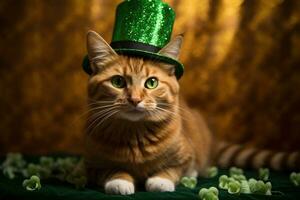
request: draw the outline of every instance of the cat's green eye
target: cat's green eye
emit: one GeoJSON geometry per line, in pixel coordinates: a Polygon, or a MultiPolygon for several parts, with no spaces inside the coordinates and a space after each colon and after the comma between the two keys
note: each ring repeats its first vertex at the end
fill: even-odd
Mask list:
{"type": "Polygon", "coordinates": [[[112,85],[117,88],[124,88],[126,86],[126,82],[125,78],[119,75],[116,75],[112,77],[111,80],[112,85]]]}
{"type": "Polygon", "coordinates": [[[152,78],[148,78],[145,83],[145,87],[149,89],[153,89],[157,87],[158,85],[158,79],[154,77],[150,77],[152,78]]]}

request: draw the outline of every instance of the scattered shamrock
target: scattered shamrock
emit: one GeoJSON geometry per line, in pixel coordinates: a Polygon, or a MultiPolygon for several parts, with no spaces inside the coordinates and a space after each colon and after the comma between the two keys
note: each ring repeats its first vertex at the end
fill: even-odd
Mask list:
{"type": "Polygon", "coordinates": [[[30,163],[29,163],[27,167],[27,168],[22,171],[23,175],[23,176],[28,177],[32,177],[30,176],[36,175],[43,179],[48,178],[51,176],[52,171],[53,170],[48,167],[36,164],[30,163]]]}
{"type": "Polygon", "coordinates": [[[271,190],[272,186],[270,182],[264,183],[262,180],[258,181],[252,178],[247,181],[246,177],[242,174],[242,171],[231,168],[231,175],[229,178],[227,175],[223,175],[219,177],[219,188],[227,190],[229,194],[238,194],[242,193],[247,194],[253,193],[258,194],[271,195],[271,190]]]}
{"type": "Polygon", "coordinates": [[[87,180],[84,168],[84,161],[85,160],[81,159],[76,166],[68,176],[67,175],[66,181],[74,185],[75,185],[76,189],[83,189],[87,183],[87,180]]]}
{"type": "Polygon", "coordinates": [[[39,190],[41,187],[40,178],[37,176],[34,175],[29,178],[31,179],[26,179],[24,180],[22,186],[23,184],[23,187],[27,188],[25,189],[30,191],[39,190]]]}
{"type": "Polygon", "coordinates": [[[77,162],[78,164],[78,159],[77,159],[73,157],[68,157],[64,158],[58,158],[54,164],[53,175],[56,179],[57,178],[62,181],[65,181],[67,177],[72,171],[76,166],[77,162]]]}
{"type": "Polygon", "coordinates": [[[40,183],[40,179],[57,178],[62,181],[65,181],[74,185],[79,189],[84,188],[87,182],[87,179],[85,175],[84,164],[83,158],[80,160],[74,157],[69,157],[54,159],[51,157],[42,156],[38,163],[30,163],[27,165],[21,154],[17,153],[8,153],[5,160],[0,167],[2,171],[5,176],[11,179],[15,178],[16,176],[20,174],[29,179],[24,180],[23,185],[28,190],[32,191],[41,187],[40,183]]]}
{"type": "Polygon", "coordinates": [[[229,170],[229,172],[230,176],[237,175],[243,175],[243,173],[244,173],[242,169],[235,167],[231,167],[229,170]]]}
{"type": "Polygon", "coordinates": [[[5,166],[13,166],[17,168],[21,168],[25,166],[26,165],[26,161],[24,160],[22,155],[19,153],[8,153],[6,157],[6,159],[3,163],[2,165],[5,166]]]}
{"type": "Polygon", "coordinates": [[[241,189],[240,193],[248,194],[252,193],[251,192],[248,181],[247,180],[243,180],[239,183],[241,184],[241,189]]]}
{"type": "Polygon", "coordinates": [[[214,187],[210,187],[209,189],[205,188],[203,188],[199,191],[199,195],[201,200],[216,200],[220,199],[218,197],[219,193],[218,189],[214,187]]]}
{"type": "Polygon", "coordinates": [[[300,173],[292,172],[290,175],[290,179],[292,183],[296,186],[300,186],[300,173]]]}
{"type": "Polygon", "coordinates": [[[257,180],[252,178],[250,178],[248,182],[250,189],[251,192],[256,191],[256,186],[257,180]]]}
{"type": "Polygon", "coordinates": [[[209,178],[212,178],[218,175],[218,168],[214,166],[207,169],[207,174],[209,178]]]}
{"type": "Polygon", "coordinates": [[[229,177],[226,175],[221,175],[219,178],[219,188],[224,189],[228,189],[228,185],[230,181],[229,177]]]}
{"type": "MultiPolygon", "coordinates": [[[[17,174],[21,174],[25,177],[30,178],[23,181],[23,186],[30,191],[36,190],[41,188],[40,179],[57,178],[62,181],[65,181],[74,185],[78,189],[84,188],[87,183],[84,167],[84,163],[83,159],[79,160],[74,157],[59,158],[55,160],[50,157],[41,157],[38,164],[30,163],[26,166],[26,163],[21,154],[15,153],[9,153],[1,166],[4,175],[11,179],[15,178],[17,174]]],[[[231,167],[229,171],[229,176],[225,175],[221,175],[219,178],[219,188],[226,190],[231,194],[238,194],[242,193],[247,194],[258,194],[271,195],[272,186],[270,182],[263,182],[269,180],[269,169],[260,168],[258,172],[260,181],[252,178],[248,180],[243,173],[242,169],[234,167],[231,167]]],[[[203,188],[199,191],[199,195],[202,200],[218,200],[218,189],[214,187],[208,188],[203,188]]],[[[184,186],[191,189],[195,188],[197,184],[197,179],[193,177],[183,177],[180,182],[184,186]]],[[[290,179],[294,185],[299,186],[300,184],[300,173],[290,173],[290,179]]],[[[207,170],[208,177],[215,177],[218,173],[218,167],[212,167],[207,170]]]]}
{"type": "Polygon", "coordinates": [[[188,188],[193,189],[196,187],[197,183],[197,179],[194,177],[183,177],[180,182],[182,185],[188,188]]]}
{"type": "Polygon", "coordinates": [[[40,176],[39,174],[40,170],[40,166],[32,163],[29,163],[27,167],[27,168],[22,171],[24,176],[26,177],[30,177],[34,175],[40,176]]]}
{"type": "Polygon", "coordinates": [[[240,194],[241,190],[241,183],[235,180],[233,180],[229,182],[228,185],[228,193],[231,194],[240,194]]]}
{"type": "Polygon", "coordinates": [[[54,167],[54,159],[51,157],[41,156],[43,157],[41,157],[39,162],[42,167],[47,167],[45,168],[53,169],[54,167]]]}
{"type": "Polygon", "coordinates": [[[16,171],[14,167],[8,166],[7,167],[3,167],[3,172],[4,176],[5,176],[10,179],[14,179],[16,175],[15,174],[16,171]]]}
{"type": "Polygon", "coordinates": [[[268,168],[260,168],[258,172],[259,174],[259,179],[264,181],[268,181],[269,177],[269,175],[270,173],[268,168]]]}
{"type": "Polygon", "coordinates": [[[238,181],[236,180],[232,177],[228,177],[227,175],[223,175],[219,177],[219,188],[227,190],[228,188],[228,184],[231,183],[229,182],[238,181]]]}
{"type": "Polygon", "coordinates": [[[271,195],[271,192],[272,186],[270,182],[264,183],[263,181],[259,180],[258,181],[252,178],[250,179],[248,180],[250,181],[248,181],[251,193],[258,194],[271,195]]]}
{"type": "Polygon", "coordinates": [[[244,180],[247,180],[245,176],[243,175],[234,174],[230,177],[239,182],[240,182],[244,180]]]}
{"type": "Polygon", "coordinates": [[[14,174],[18,173],[22,173],[21,172],[23,168],[26,164],[26,162],[23,158],[21,154],[17,153],[8,153],[4,162],[2,163],[1,168],[3,170],[3,174],[10,179],[13,179],[17,176],[14,174]]]}

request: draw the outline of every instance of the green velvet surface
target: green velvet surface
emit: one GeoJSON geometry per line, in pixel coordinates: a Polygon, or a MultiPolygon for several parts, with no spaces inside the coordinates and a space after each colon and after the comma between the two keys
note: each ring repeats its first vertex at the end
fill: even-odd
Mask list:
{"type": "MultiPolygon", "coordinates": [[[[200,199],[198,195],[199,190],[204,187],[207,188],[213,186],[217,187],[218,181],[218,177],[223,174],[228,174],[227,170],[221,170],[218,176],[210,179],[204,178],[199,178],[197,187],[191,190],[180,185],[176,187],[176,191],[171,193],[171,192],[160,193],[156,192],[146,192],[141,186],[135,194],[127,196],[115,195],[105,195],[102,189],[95,187],[89,186],[82,190],[76,190],[72,185],[55,180],[41,180],[42,188],[37,191],[27,191],[21,186],[24,178],[18,177],[12,180],[5,177],[1,174],[0,177],[0,199],[41,199],[45,200],[50,199],[52,200],[61,199],[67,200],[72,199],[82,199],[86,200],[91,199],[135,199],[139,200],[168,199],[180,200],[181,199],[200,199]]],[[[224,200],[230,199],[243,200],[258,200],[262,199],[279,200],[300,200],[300,187],[293,186],[289,179],[289,173],[277,172],[270,171],[270,180],[273,186],[272,191],[273,195],[271,196],[247,194],[231,195],[224,190],[220,190],[219,199],[224,200]]],[[[247,170],[246,169],[245,174],[248,178],[252,177],[257,179],[257,171],[247,170]]],[[[37,160],[37,158],[33,158],[33,160],[37,160]]],[[[2,164],[3,159],[0,159],[2,164]]]]}

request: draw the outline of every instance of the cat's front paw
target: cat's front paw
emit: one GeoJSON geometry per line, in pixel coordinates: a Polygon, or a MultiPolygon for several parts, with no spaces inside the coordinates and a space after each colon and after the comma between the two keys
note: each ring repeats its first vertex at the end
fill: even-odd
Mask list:
{"type": "Polygon", "coordinates": [[[133,183],[126,180],[120,179],[113,179],[115,180],[111,180],[105,183],[105,192],[109,194],[114,194],[129,195],[134,193],[134,185],[133,183]]]}
{"type": "Polygon", "coordinates": [[[148,179],[147,178],[146,185],[146,190],[150,192],[171,192],[175,191],[175,184],[170,180],[165,178],[157,177],[153,177],[148,179]]]}

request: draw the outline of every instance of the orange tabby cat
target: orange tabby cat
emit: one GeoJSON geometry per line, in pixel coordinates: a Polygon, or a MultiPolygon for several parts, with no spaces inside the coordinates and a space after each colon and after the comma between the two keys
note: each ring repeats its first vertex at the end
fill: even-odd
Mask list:
{"type": "MultiPolygon", "coordinates": [[[[85,166],[89,181],[104,187],[106,192],[112,194],[134,194],[136,184],[145,183],[146,191],[174,191],[176,184],[182,176],[191,176],[195,177],[199,174],[204,175],[207,167],[213,162],[217,163],[220,167],[228,167],[234,165],[241,167],[270,167],[275,170],[288,169],[299,169],[300,157],[299,152],[290,153],[277,152],[222,143],[217,143],[215,138],[213,141],[210,132],[200,114],[188,107],[180,95],[178,82],[174,74],[174,66],[153,60],[148,60],[130,56],[118,55],[97,33],[90,31],[87,36],[87,46],[89,59],[93,73],[90,78],[88,86],[89,108],[89,117],[87,123],[87,129],[85,161],[85,166]]],[[[177,59],[182,41],[182,36],[178,36],[158,52],[160,54],[177,59]]]]}
{"type": "MultiPolygon", "coordinates": [[[[90,113],[87,125],[86,166],[89,180],[104,187],[107,193],[116,194],[132,194],[135,190],[134,184],[145,182],[146,191],[174,191],[175,185],[183,175],[196,177],[198,173],[202,173],[208,164],[210,154],[211,138],[210,133],[200,114],[190,109],[180,97],[178,82],[174,74],[173,66],[155,61],[132,57],[117,55],[114,51],[97,33],[90,31],[87,36],[87,42],[88,54],[93,72],[88,85],[88,90],[90,113]]],[[[178,36],[158,53],[177,59],[182,41],[182,36],[178,36]]]]}

